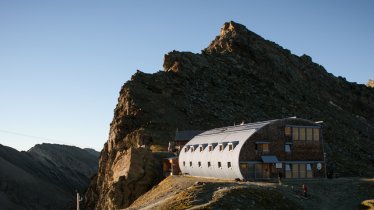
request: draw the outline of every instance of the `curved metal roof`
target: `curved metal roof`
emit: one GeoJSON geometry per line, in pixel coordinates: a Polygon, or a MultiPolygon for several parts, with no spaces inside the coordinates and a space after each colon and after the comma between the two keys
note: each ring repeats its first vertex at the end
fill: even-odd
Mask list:
{"type": "Polygon", "coordinates": [[[191,175],[198,176],[212,177],[228,179],[237,179],[235,178],[243,179],[239,166],[239,156],[241,149],[244,144],[256,131],[269,124],[278,120],[269,120],[271,121],[266,121],[235,126],[226,127],[209,130],[196,136],[187,143],[182,149],[179,156],[179,165],[182,173],[187,173],[191,175]],[[209,152],[209,145],[212,145],[213,150],[209,152]],[[224,150],[220,151],[220,146],[221,144],[224,150]],[[188,147],[188,151],[184,150],[188,147]],[[191,148],[195,148],[193,152],[191,148]],[[189,166],[191,162],[193,166],[189,166]],[[209,162],[211,166],[207,166],[209,162]],[[218,167],[220,163],[222,167],[218,167]],[[201,152],[200,147],[202,147],[201,152]]]}

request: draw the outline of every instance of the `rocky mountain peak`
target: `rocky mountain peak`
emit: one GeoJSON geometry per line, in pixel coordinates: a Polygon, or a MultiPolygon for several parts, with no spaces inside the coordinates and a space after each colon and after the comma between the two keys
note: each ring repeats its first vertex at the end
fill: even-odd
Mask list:
{"type": "Polygon", "coordinates": [[[325,125],[324,138],[327,153],[328,167],[347,175],[363,175],[372,176],[374,169],[370,161],[373,160],[374,112],[374,89],[348,82],[327,72],[322,66],[313,62],[309,55],[297,56],[273,42],[269,41],[250,31],[243,25],[233,22],[229,22],[224,24],[219,34],[201,54],[197,53],[172,51],[164,56],[164,71],[148,74],[139,71],[122,87],[111,125],[108,142],[104,146],[100,158],[99,171],[86,194],[85,202],[89,209],[115,209],[126,208],[139,196],[151,188],[160,179],[157,159],[153,157],[153,152],[167,148],[168,142],[173,140],[176,130],[204,130],[231,125],[240,121],[253,122],[295,116],[316,121],[323,120],[325,125]]]}
{"type": "Polygon", "coordinates": [[[212,42],[203,52],[208,54],[221,53],[228,53],[226,52],[234,53],[238,53],[240,54],[246,49],[253,47],[252,45],[255,45],[256,42],[264,40],[263,38],[253,32],[249,30],[243,25],[232,21],[224,23],[220,31],[220,35],[215,38],[212,42]]]}

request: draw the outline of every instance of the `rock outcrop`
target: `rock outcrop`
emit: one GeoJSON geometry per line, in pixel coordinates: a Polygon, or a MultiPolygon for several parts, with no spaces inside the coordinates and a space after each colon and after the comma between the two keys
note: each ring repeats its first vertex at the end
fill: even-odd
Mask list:
{"type": "Polygon", "coordinates": [[[369,80],[367,84],[368,87],[370,87],[374,88],[374,80],[369,80]]]}
{"type": "Polygon", "coordinates": [[[75,195],[75,191],[83,192],[87,187],[91,177],[97,170],[99,153],[92,150],[87,151],[76,147],[70,146],[51,144],[43,144],[35,146],[26,152],[19,152],[9,147],[0,145],[0,209],[66,209],[73,208],[75,195]]]}
{"type": "Polygon", "coordinates": [[[148,74],[138,71],[122,87],[111,125],[108,142],[104,146],[100,159],[99,171],[86,195],[87,206],[91,209],[113,209],[125,208],[140,194],[146,192],[159,178],[156,168],[157,162],[147,148],[154,150],[165,148],[168,142],[173,139],[175,130],[203,130],[243,122],[250,122],[294,116],[317,121],[324,121],[324,138],[328,164],[328,168],[347,175],[374,176],[374,167],[372,163],[374,156],[374,90],[366,86],[348,82],[343,77],[336,77],[327,71],[320,65],[313,62],[311,57],[306,55],[297,56],[273,42],[269,41],[250,31],[245,26],[229,21],[222,28],[219,36],[200,54],[173,51],[164,56],[164,71],[152,74],[148,74]],[[137,158],[139,162],[135,166],[132,162],[136,150],[142,150],[137,158]],[[131,171],[138,172],[141,179],[132,179],[131,171]]]}

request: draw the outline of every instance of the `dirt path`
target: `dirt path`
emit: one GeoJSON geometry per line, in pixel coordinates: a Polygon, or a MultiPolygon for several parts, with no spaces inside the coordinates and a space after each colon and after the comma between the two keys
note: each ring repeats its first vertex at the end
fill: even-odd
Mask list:
{"type": "Polygon", "coordinates": [[[282,186],[277,183],[265,182],[239,182],[193,177],[176,176],[169,177],[137,200],[127,209],[232,209],[317,209],[359,209],[359,204],[364,200],[374,198],[374,179],[346,178],[342,178],[330,180],[321,179],[311,180],[293,180],[283,181],[282,186]],[[301,184],[306,184],[309,189],[309,195],[306,199],[302,194],[301,184]]]}

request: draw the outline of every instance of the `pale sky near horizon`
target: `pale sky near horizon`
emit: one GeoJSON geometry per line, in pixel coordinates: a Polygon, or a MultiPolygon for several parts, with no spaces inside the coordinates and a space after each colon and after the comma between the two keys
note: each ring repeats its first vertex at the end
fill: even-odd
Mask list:
{"type": "Polygon", "coordinates": [[[370,79],[374,79],[374,1],[367,0],[357,1],[320,0],[316,1],[197,1],[126,1],[114,0],[110,1],[80,0],[0,0],[0,143],[21,150],[27,150],[35,144],[44,142],[64,144],[93,148],[100,151],[108,137],[109,127],[121,86],[139,69],[150,74],[162,69],[163,55],[173,50],[199,52],[206,47],[218,34],[223,23],[232,20],[244,25],[250,30],[269,40],[273,41],[297,55],[307,54],[312,57],[313,61],[325,67],[327,71],[337,76],[344,76],[348,81],[364,84],[370,79]]]}

